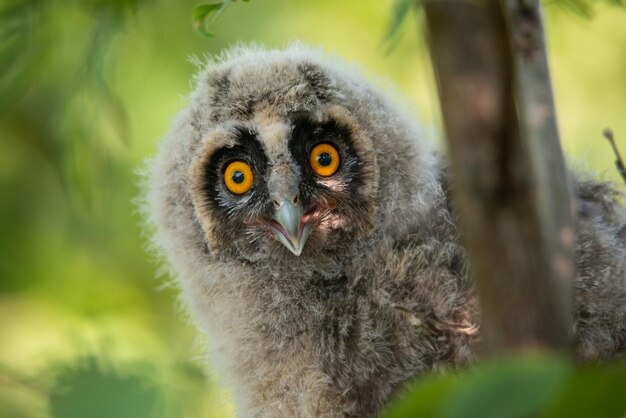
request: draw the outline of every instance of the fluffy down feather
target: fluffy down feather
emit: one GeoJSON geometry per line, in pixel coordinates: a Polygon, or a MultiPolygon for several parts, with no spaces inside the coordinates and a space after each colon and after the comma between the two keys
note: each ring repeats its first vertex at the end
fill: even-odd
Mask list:
{"type": "MultiPolygon", "coordinates": [[[[154,228],[154,244],[167,259],[196,325],[210,335],[215,362],[235,390],[239,416],[278,417],[374,417],[396,389],[414,375],[438,368],[453,368],[470,363],[476,354],[479,330],[476,297],[449,203],[443,165],[413,119],[391,100],[388,93],[370,84],[343,63],[300,45],[283,50],[235,48],[210,64],[197,76],[196,88],[150,165],[146,212],[154,228]],[[345,129],[356,157],[359,178],[345,179],[349,191],[343,190],[298,257],[285,250],[273,237],[236,223],[239,203],[225,204],[217,191],[213,202],[204,193],[214,187],[205,175],[207,161],[221,149],[235,146],[237,131],[253,132],[266,157],[268,167],[281,163],[297,165],[285,146],[294,129],[294,117],[303,115],[315,124],[332,121],[345,129]],[[231,211],[219,212],[222,204],[231,211]]],[[[578,209],[577,269],[573,333],[582,359],[598,359],[624,354],[626,342],[626,230],[623,210],[616,192],[606,183],[573,180],[578,209]]]]}

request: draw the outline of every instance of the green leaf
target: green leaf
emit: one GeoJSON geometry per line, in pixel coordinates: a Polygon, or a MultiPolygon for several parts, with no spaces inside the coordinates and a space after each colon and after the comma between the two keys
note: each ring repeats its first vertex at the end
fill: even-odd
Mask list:
{"type": "Polygon", "coordinates": [[[559,417],[578,418],[590,417],[599,418],[623,418],[626,414],[626,362],[592,366],[576,367],[566,358],[544,357],[523,357],[492,361],[478,365],[459,374],[451,375],[431,375],[421,378],[399,396],[388,408],[384,417],[389,418],[470,418],[474,417],[489,418],[516,418],[532,417],[555,418],[559,417]]]}
{"type": "Polygon", "coordinates": [[[626,416],[626,363],[620,364],[607,364],[600,366],[581,368],[575,371],[545,413],[544,418],[573,417],[620,418],[626,416]]]}
{"type": "Polygon", "coordinates": [[[392,8],[392,12],[381,44],[385,49],[385,56],[392,52],[403,37],[403,32],[404,23],[409,15],[411,10],[418,11],[422,4],[422,0],[395,0],[392,8]]]}
{"type": "MultiPolygon", "coordinates": [[[[193,13],[193,25],[196,32],[205,37],[212,37],[215,35],[211,30],[212,25],[214,24],[221,14],[231,3],[234,3],[238,0],[210,0],[201,5],[195,7],[193,13]]],[[[239,0],[248,3],[251,0],[239,0]]]]}
{"type": "Polygon", "coordinates": [[[203,36],[209,37],[213,37],[214,33],[210,29],[213,24],[224,10],[231,2],[230,0],[214,0],[195,7],[193,11],[193,25],[196,32],[203,36]]]}
{"type": "Polygon", "coordinates": [[[458,418],[472,417],[491,418],[518,418],[537,416],[557,393],[562,386],[570,370],[569,364],[564,360],[548,358],[549,359],[519,359],[492,363],[484,365],[473,373],[467,375],[451,395],[441,413],[441,417],[458,418]]]}
{"type": "Polygon", "coordinates": [[[571,364],[566,360],[555,358],[539,358],[533,357],[491,361],[458,375],[430,376],[421,379],[391,405],[387,412],[386,418],[412,418],[417,416],[425,418],[470,418],[474,417],[489,418],[505,417],[509,418],[537,416],[546,409],[559,393],[571,370],[571,364]]]}
{"type": "Polygon", "coordinates": [[[89,358],[79,367],[63,371],[58,377],[57,385],[50,398],[50,408],[53,418],[131,418],[148,417],[152,418],[160,416],[159,412],[163,407],[164,394],[144,376],[128,375],[121,375],[110,370],[106,370],[93,358],[89,358]]]}
{"type": "MultiPolygon", "coordinates": [[[[600,3],[588,0],[556,0],[547,4],[554,4],[560,7],[567,9],[571,12],[583,18],[588,19],[593,18],[596,6],[600,3]]],[[[623,0],[605,0],[605,3],[622,9],[623,10],[626,6],[626,2],[623,0]]]]}
{"type": "Polygon", "coordinates": [[[410,10],[412,4],[415,0],[396,0],[393,6],[392,13],[389,23],[387,27],[383,42],[389,42],[398,31],[402,24],[405,20],[410,10]]]}
{"type": "Polygon", "coordinates": [[[580,16],[588,19],[593,16],[593,11],[591,5],[587,1],[581,0],[565,0],[559,3],[564,7],[569,8],[571,11],[580,16]]]}
{"type": "Polygon", "coordinates": [[[384,417],[389,418],[413,418],[417,416],[421,418],[437,417],[442,405],[445,401],[448,395],[456,386],[458,382],[458,378],[453,375],[435,375],[419,380],[402,393],[391,405],[388,409],[384,417]]]}

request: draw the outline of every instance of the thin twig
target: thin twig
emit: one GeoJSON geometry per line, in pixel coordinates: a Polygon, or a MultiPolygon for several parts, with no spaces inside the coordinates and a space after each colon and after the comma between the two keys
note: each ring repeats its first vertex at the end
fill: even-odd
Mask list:
{"type": "Polygon", "coordinates": [[[626,183],[626,167],[617,147],[614,138],[613,132],[610,128],[606,128],[603,132],[604,137],[609,141],[616,157],[615,165],[625,183],[626,183]]]}

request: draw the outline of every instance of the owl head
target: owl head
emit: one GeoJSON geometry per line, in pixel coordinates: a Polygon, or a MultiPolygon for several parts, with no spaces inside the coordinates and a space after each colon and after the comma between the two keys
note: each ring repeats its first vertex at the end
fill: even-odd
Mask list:
{"type": "Polygon", "coordinates": [[[192,262],[189,256],[296,265],[302,262],[357,252],[390,230],[401,229],[408,216],[415,216],[427,208],[434,170],[432,153],[411,121],[381,91],[364,80],[353,69],[314,50],[297,45],[284,50],[266,50],[259,48],[235,48],[208,65],[196,78],[196,87],[185,110],[179,115],[154,162],[150,182],[150,213],[156,225],[159,244],[180,263],[192,262]]]}

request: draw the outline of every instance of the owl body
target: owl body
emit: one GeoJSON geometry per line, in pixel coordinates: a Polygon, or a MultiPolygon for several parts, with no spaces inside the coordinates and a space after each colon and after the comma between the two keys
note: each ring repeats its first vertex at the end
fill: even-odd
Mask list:
{"type": "MultiPolygon", "coordinates": [[[[414,122],[379,89],[366,82],[351,69],[307,48],[296,46],[280,52],[245,47],[231,51],[200,74],[188,107],[180,114],[152,164],[147,211],[155,227],[155,243],[167,257],[196,325],[209,334],[214,362],[234,389],[239,415],[266,417],[374,417],[393,393],[414,375],[434,369],[458,367],[470,363],[477,353],[479,333],[478,306],[464,250],[459,240],[448,198],[448,182],[441,162],[414,122]]],[[[603,358],[623,353],[626,337],[626,243],[623,213],[610,186],[590,181],[573,181],[579,209],[575,319],[572,332],[583,358],[603,358]]]]}

